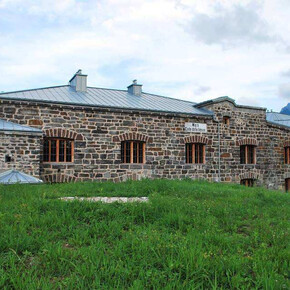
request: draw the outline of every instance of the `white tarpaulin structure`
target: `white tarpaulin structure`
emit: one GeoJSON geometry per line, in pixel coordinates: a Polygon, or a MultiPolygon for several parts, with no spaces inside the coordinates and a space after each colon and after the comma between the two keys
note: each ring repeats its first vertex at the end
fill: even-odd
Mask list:
{"type": "Polygon", "coordinates": [[[17,184],[15,183],[24,184],[33,184],[42,183],[43,181],[39,179],[24,173],[16,170],[10,170],[0,173],[0,184],[17,184]]]}

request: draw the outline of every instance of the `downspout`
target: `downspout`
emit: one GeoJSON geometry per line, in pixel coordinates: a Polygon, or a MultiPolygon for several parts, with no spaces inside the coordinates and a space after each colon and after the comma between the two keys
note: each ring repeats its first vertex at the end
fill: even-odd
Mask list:
{"type": "Polygon", "coordinates": [[[220,123],[218,120],[218,145],[219,149],[218,154],[218,182],[221,182],[221,140],[220,127],[220,123]]]}
{"type": "Polygon", "coordinates": [[[221,182],[221,137],[220,122],[216,116],[213,119],[213,121],[217,123],[218,127],[218,177],[217,182],[221,182]]]}

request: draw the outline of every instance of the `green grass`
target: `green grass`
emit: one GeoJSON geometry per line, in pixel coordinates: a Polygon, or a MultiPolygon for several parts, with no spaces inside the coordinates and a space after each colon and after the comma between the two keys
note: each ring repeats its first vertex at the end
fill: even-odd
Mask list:
{"type": "Polygon", "coordinates": [[[288,194],[257,188],[247,188],[237,185],[226,185],[192,181],[144,180],[139,182],[113,183],[83,183],[29,186],[22,185],[0,187],[0,289],[174,289],[289,289],[289,233],[290,199],[288,194]],[[149,196],[150,203],[118,204],[109,204],[82,202],[66,202],[56,199],[62,196],[149,196]]]}

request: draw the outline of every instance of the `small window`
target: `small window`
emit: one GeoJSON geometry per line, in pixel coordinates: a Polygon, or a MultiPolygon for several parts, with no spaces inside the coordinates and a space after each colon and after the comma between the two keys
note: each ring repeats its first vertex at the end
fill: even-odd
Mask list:
{"type": "Polygon", "coordinates": [[[288,179],[285,179],[285,188],[286,192],[289,192],[290,190],[290,178],[286,178],[288,179]]]}
{"type": "Polygon", "coordinates": [[[203,164],[205,163],[205,144],[195,143],[187,143],[186,146],[186,163],[203,164]]]}
{"type": "Polygon", "coordinates": [[[231,125],[230,124],[230,117],[226,116],[224,116],[223,119],[223,124],[225,124],[227,126],[231,125]]]}
{"type": "Polygon", "coordinates": [[[252,145],[243,145],[241,146],[240,147],[240,163],[243,164],[256,164],[256,146],[252,145]]]}
{"type": "Polygon", "coordinates": [[[254,185],[254,179],[242,179],[240,183],[242,185],[249,187],[253,187],[254,185]]]}
{"type": "Polygon", "coordinates": [[[145,142],[139,141],[125,141],[121,143],[121,157],[122,163],[141,163],[139,164],[145,163],[145,142]]]}
{"type": "Polygon", "coordinates": [[[283,160],[285,160],[285,164],[290,164],[290,147],[285,147],[284,155],[285,159],[283,160]]]}
{"type": "Polygon", "coordinates": [[[12,157],[9,155],[5,155],[5,163],[9,163],[12,162],[12,157]]]}
{"type": "Polygon", "coordinates": [[[73,140],[58,138],[46,138],[44,139],[43,152],[43,161],[46,162],[55,162],[59,163],[68,162],[73,162],[74,152],[74,142],[73,140]]]}

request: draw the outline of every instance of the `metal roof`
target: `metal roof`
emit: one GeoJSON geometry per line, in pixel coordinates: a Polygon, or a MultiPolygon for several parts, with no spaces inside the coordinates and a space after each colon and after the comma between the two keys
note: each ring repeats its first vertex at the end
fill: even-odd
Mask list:
{"type": "Polygon", "coordinates": [[[23,184],[31,184],[42,183],[43,181],[39,179],[24,173],[16,170],[9,170],[0,174],[0,184],[14,184],[18,183],[23,184]]]}
{"type": "Polygon", "coordinates": [[[206,109],[193,107],[197,103],[146,93],[142,93],[142,95],[138,96],[131,94],[126,90],[105,89],[103,88],[88,87],[86,92],[77,92],[68,85],[44,88],[12,92],[2,93],[0,95],[0,99],[11,99],[33,101],[66,104],[82,105],[87,106],[98,107],[117,108],[165,112],[193,114],[198,115],[206,115],[210,116],[214,113],[206,109]]]}
{"type": "Polygon", "coordinates": [[[235,100],[226,96],[222,96],[217,98],[204,101],[196,104],[195,107],[197,108],[201,108],[205,106],[218,103],[227,101],[232,103],[235,107],[242,108],[258,110],[266,110],[266,108],[253,106],[246,105],[242,105],[236,104],[235,100]]]}
{"type": "Polygon", "coordinates": [[[7,121],[0,119],[0,131],[10,131],[25,132],[38,133],[42,133],[42,131],[40,129],[34,128],[27,126],[21,125],[7,121]]]}
{"type": "Polygon", "coordinates": [[[266,117],[267,121],[272,122],[272,123],[284,126],[290,127],[290,115],[283,114],[274,112],[267,112],[266,117]]]}

